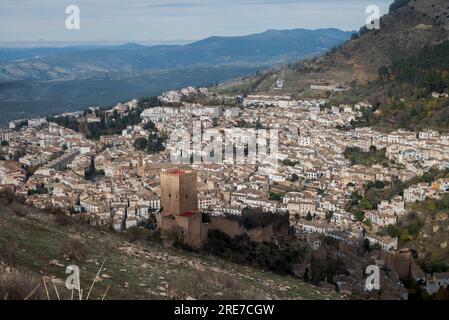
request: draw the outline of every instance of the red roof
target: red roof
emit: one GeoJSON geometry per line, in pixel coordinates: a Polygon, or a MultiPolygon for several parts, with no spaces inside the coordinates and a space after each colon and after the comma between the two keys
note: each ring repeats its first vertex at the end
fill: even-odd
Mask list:
{"type": "Polygon", "coordinates": [[[175,171],[170,172],[171,174],[178,175],[183,175],[187,172],[179,170],[175,170],[175,171]]]}
{"type": "Polygon", "coordinates": [[[179,216],[186,217],[190,217],[194,215],[195,213],[196,212],[187,211],[189,212],[185,212],[179,216]]]}

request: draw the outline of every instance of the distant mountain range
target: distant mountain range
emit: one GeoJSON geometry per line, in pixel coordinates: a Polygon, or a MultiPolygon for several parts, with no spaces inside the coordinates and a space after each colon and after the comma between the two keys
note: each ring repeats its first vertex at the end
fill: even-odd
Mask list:
{"type": "Polygon", "coordinates": [[[205,86],[253,74],[258,70],[263,70],[276,65],[320,54],[347,41],[353,33],[334,29],[323,29],[313,30],[298,29],[294,30],[269,30],[263,33],[237,37],[212,37],[186,45],[170,45],[146,46],[132,43],[119,46],[82,46],[46,48],[0,48],[0,124],[18,118],[29,116],[32,112],[35,116],[81,109],[91,105],[109,105],[135,97],[159,94],[162,91],[188,86],[205,86]]]}
{"type": "Polygon", "coordinates": [[[147,71],[162,70],[199,66],[234,65],[240,65],[263,66],[287,62],[318,54],[349,39],[352,32],[345,32],[335,29],[323,29],[313,30],[297,29],[280,31],[274,30],[269,30],[263,33],[246,36],[234,37],[212,37],[186,45],[164,45],[149,47],[133,44],[107,47],[101,46],[92,46],[57,48],[7,49],[0,50],[0,79],[7,80],[61,80],[88,79],[101,75],[120,72],[138,74],[143,74],[147,71]]]}

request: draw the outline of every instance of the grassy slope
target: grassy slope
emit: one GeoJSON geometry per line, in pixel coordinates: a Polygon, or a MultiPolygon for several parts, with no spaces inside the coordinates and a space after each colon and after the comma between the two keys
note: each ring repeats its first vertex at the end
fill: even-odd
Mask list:
{"type": "MultiPolygon", "coordinates": [[[[100,274],[102,281],[96,283],[91,295],[91,299],[99,299],[110,286],[106,299],[183,299],[190,296],[196,299],[266,299],[317,299],[338,298],[336,293],[304,283],[292,278],[279,276],[274,274],[229,263],[213,257],[200,256],[196,254],[168,248],[153,242],[139,245],[126,242],[123,236],[111,232],[105,229],[100,229],[77,223],[66,226],[59,225],[52,216],[34,209],[18,206],[5,206],[3,202],[0,208],[0,270],[4,271],[8,263],[15,266],[29,283],[23,285],[27,287],[23,292],[30,292],[40,281],[40,277],[44,275],[57,278],[66,281],[65,267],[72,264],[79,265],[81,272],[81,287],[87,292],[103,259],[107,259],[100,274]],[[56,258],[64,267],[50,266],[49,262],[56,258]],[[26,216],[22,217],[16,212],[26,212],[26,216]]],[[[59,290],[64,299],[69,299],[70,292],[61,285],[59,290]]],[[[55,292],[50,288],[50,295],[55,299],[55,292]]]]}

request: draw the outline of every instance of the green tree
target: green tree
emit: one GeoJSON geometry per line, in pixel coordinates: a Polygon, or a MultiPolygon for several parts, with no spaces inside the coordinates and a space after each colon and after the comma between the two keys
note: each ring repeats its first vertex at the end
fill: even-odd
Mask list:
{"type": "Polygon", "coordinates": [[[325,219],[326,219],[329,224],[330,222],[333,217],[334,213],[331,211],[327,211],[325,215],[325,219]]]}
{"type": "Polygon", "coordinates": [[[371,248],[369,239],[365,238],[363,242],[364,247],[365,251],[371,251],[371,248]]]}
{"type": "Polygon", "coordinates": [[[353,213],[354,217],[356,220],[361,222],[364,221],[365,217],[365,215],[363,211],[358,209],[354,210],[353,209],[353,213]]]}
{"type": "Polygon", "coordinates": [[[313,217],[311,213],[309,212],[308,212],[305,219],[308,221],[312,221],[313,219],[313,217]]]}
{"type": "Polygon", "coordinates": [[[270,200],[274,201],[278,201],[278,202],[282,201],[283,195],[281,194],[275,193],[271,192],[273,193],[270,193],[270,200]]]}
{"type": "Polygon", "coordinates": [[[385,183],[382,181],[376,180],[374,184],[374,187],[377,189],[381,189],[385,188],[385,183]]]}
{"type": "Polygon", "coordinates": [[[408,229],[404,229],[406,230],[403,230],[400,236],[400,238],[401,242],[405,243],[410,241],[413,240],[413,236],[410,233],[408,229]]]}
{"type": "Polygon", "coordinates": [[[351,41],[359,39],[359,34],[357,33],[353,33],[351,36],[351,41]]]}
{"type": "Polygon", "coordinates": [[[148,140],[145,138],[137,138],[134,142],[134,148],[139,151],[142,151],[146,149],[147,148],[148,140]]]}

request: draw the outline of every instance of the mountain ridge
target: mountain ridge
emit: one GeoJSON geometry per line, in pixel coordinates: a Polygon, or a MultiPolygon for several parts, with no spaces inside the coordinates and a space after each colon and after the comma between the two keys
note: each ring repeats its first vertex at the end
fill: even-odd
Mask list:
{"type": "Polygon", "coordinates": [[[146,70],[169,69],[194,65],[238,64],[267,65],[292,61],[298,58],[313,55],[339,44],[348,39],[352,33],[333,29],[318,29],[314,30],[300,29],[284,30],[268,31],[245,36],[221,37],[217,36],[211,37],[185,45],[168,45],[146,46],[131,43],[120,46],[106,47],[86,47],[81,50],[59,49],[69,51],[36,58],[30,58],[19,61],[7,61],[0,64],[0,77],[16,80],[64,80],[78,78],[88,78],[103,73],[118,71],[142,73],[146,70]]]}

